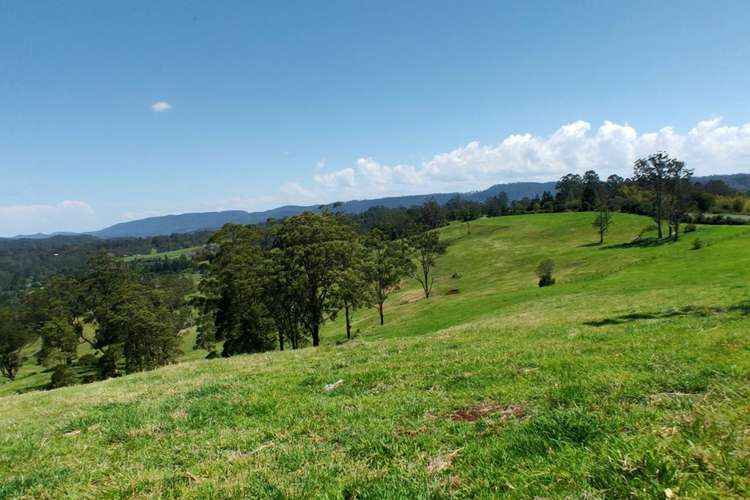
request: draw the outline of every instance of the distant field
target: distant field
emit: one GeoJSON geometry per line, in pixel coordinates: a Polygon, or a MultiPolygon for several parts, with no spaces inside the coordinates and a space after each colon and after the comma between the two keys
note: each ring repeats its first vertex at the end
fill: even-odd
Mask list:
{"type": "Polygon", "coordinates": [[[202,248],[201,246],[196,246],[165,252],[155,252],[147,254],[135,255],[131,255],[123,258],[126,261],[141,260],[167,258],[177,258],[184,255],[189,256],[202,248]]]}
{"type": "Polygon", "coordinates": [[[651,220],[617,213],[605,245],[597,246],[590,213],[503,217],[475,221],[468,236],[465,225],[456,223],[441,231],[450,246],[439,262],[439,281],[433,298],[425,301],[410,282],[386,304],[386,326],[377,325],[374,309],[355,312],[356,339],[345,343],[341,322],[326,325],[323,347],[213,360],[198,360],[104,382],[1,398],[0,411],[0,497],[56,498],[177,497],[208,498],[248,497],[407,498],[449,497],[690,498],[748,498],[750,489],[750,227],[704,226],[675,243],[627,245],[651,220]],[[556,286],[538,289],[533,268],[547,256],[557,262],[556,286]],[[327,393],[323,386],[340,380],[344,383],[327,393]],[[693,239],[699,238],[708,245],[693,251],[693,239]]]}

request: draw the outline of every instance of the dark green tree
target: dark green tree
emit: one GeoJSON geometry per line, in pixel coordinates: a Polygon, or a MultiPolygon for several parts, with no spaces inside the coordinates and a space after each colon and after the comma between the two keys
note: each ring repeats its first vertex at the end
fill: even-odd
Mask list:
{"type": "Polygon", "coordinates": [[[18,311],[11,306],[0,306],[0,373],[11,380],[14,380],[23,363],[23,349],[34,341],[35,337],[22,318],[18,311]]]}
{"type": "Polygon", "coordinates": [[[485,214],[489,217],[493,217],[503,215],[508,209],[508,198],[506,193],[502,192],[496,195],[491,197],[485,201],[485,214]]]}
{"type": "Polygon", "coordinates": [[[665,186],[668,180],[669,172],[673,165],[678,160],[671,159],[666,152],[658,152],[646,158],[641,158],[635,161],[634,166],[634,180],[651,191],[654,202],[654,216],[657,226],[658,236],[659,240],[663,238],[662,222],[664,218],[664,196],[665,186]]]}
{"type": "Polygon", "coordinates": [[[223,342],[223,356],[229,356],[241,353],[260,352],[272,349],[274,344],[274,325],[266,306],[264,292],[267,276],[267,262],[262,246],[265,236],[261,228],[227,224],[209,240],[209,245],[213,250],[202,270],[203,278],[199,286],[199,294],[193,301],[201,313],[198,329],[197,346],[211,350],[217,342],[223,342]]]}
{"type": "Polygon", "coordinates": [[[373,301],[378,309],[381,325],[384,325],[384,303],[391,293],[396,290],[403,278],[414,272],[414,266],[407,243],[402,240],[388,241],[380,231],[375,230],[368,234],[365,243],[368,253],[364,269],[365,277],[372,292],[373,301]]]}
{"type": "Polygon", "coordinates": [[[580,175],[569,173],[561,178],[556,185],[555,209],[559,211],[568,210],[579,210],[581,205],[581,197],[583,190],[583,180],[580,175]]]}
{"type": "Polygon", "coordinates": [[[79,378],[73,368],[66,364],[58,364],[55,368],[51,376],[51,380],[47,387],[49,389],[54,389],[77,384],[79,382],[79,378]]]}
{"type": "Polygon", "coordinates": [[[293,349],[298,349],[306,338],[304,329],[302,308],[306,291],[302,288],[303,284],[295,269],[289,267],[283,258],[283,252],[279,249],[271,249],[267,254],[265,272],[265,279],[263,289],[263,299],[267,309],[274,322],[277,332],[280,351],[284,349],[287,341],[293,349]]]}
{"type": "Polygon", "coordinates": [[[99,254],[91,260],[89,271],[82,281],[87,320],[96,327],[94,346],[105,353],[109,352],[117,359],[120,352],[124,357],[126,370],[130,372],[151,369],[174,361],[180,353],[179,346],[180,315],[170,306],[163,293],[140,275],[128,269],[122,260],[106,254],[99,254]]]}
{"type": "Polygon", "coordinates": [[[342,276],[334,290],[333,300],[337,302],[341,311],[343,311],[345,322],[345,330],[347,339],[351,339],[351,321],[353,312],[372,303],[372,295],[366,279],[366,252],[360,241],[353,241],[350,246],[350,250],[347,261],[342,272],[342,276]]]}
{"type": "Polygon", "coordinates": [[[585,172],[582,179],[583,183],[583,189],[581,193],[581,209],[585,211],[589,211],[593,210],[601,204],[601,184],[602,184],[598,175],[595,171],[591,170],[585,172]]]}
{"type": "Polygon", "coordinates": [[[339,310],[342,304],[335,298],[335,291],[345,279],[355,234],[351,226],[342,217],[328,213],[318,214],[308,212],[289,218],[279,225],[275,235],[275,247],[280,250],[279,257],[287,268],[296,274],[301,291],[300,316],[302,324],[312,339],[313,346],[318,346],[320,342],[320,328],[326,318],[333,317],[339,310]]]}
{"type": "Polygon", "coordinates": [[[77,355],[77,348],[79,344],[79,335],[71,322],[60,318],[52,318],[44,323],[40,331],[40,335],[42,339],[42,344],[41,348],[37,354],[37,358],[40,363],[49,366],[55,366],[62,363],[70,365],[73,363],[77,355]]]}
{"type": "Polygon", "coordinates": [[[431,199],[423,204],[420,208],[418,221],[421,226],[428,229],[434,229],[442,226],[445,222],[445,216],[443,208],[433,199],[431,199]]]}
{"type": "Polygon", "coordinates": [[[690,209],[694,206],[695,198],[693,195],[694,189],[690,182],[693,171],[685,167],[685,162],[674,160],[668,164],[667,177],[664,188],[665,194],[665,203],[668,214],[668,220],[670,237],[677,242],[679,237],[680,225],[690,209]]]}
{"type": "Polygon", "coordinates": [[[467,234],[471,235],[471,221],[478,219],[482,214],[482,209],[480,204],[476,202],[472,201],[464,201],[461,207],[459,214],[459,218],[466,224],[467,230],[467,234]]]}

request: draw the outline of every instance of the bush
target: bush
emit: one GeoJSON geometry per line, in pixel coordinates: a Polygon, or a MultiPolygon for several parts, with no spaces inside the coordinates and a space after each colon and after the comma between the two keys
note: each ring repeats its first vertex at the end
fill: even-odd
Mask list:
{"type": "Polygon", "coordinates": [[[118,365],[119,355],[111,349],[109,349],[97,360],[97,369],[99,378],[103,380],[109,378],[115,377],[119,375],[118,365]]]}
{"type": "Polygon", "coordinates": [[[52,374],[51,380],[48,386],[49,389],[53,389],[76,384],[80,381],[74,370],[65,364],[59,364],[54,370],[52,374]]]}
{"type": "Polygon", "coordinates": [[[697,238],[693,240],[692,247],[693,250],[697,250],[702,249],[705,245],[705,243],[699,238],[697,238]]]}
{"type": "Polygon", "coordinates": [[[220,357],[219,353],[215,350],[212,350],[207,354],[206,359],[215,359],[220,357]]]}
{"type": "Polygon", "coordinates": [[[555,267],[554,261],[551,259],[545,259],[537,266],[536,273],[539,278],[539,287],[549,286],[555,283],[555,279],[552,277],[555,267]]]}
{"type": "Polygon", "coordinates": [[[697,229],[696,225],[691,223],[690,223],[686,225],[684,229],[684,233],[688,233],[695,232],[697,229]]]}
{"type": "Polygon", "coordinates": [[[79,357],[77,364],[82,367],[92,368],[98,366],[98,357],[91,353],[89,353],[79,357]]]}

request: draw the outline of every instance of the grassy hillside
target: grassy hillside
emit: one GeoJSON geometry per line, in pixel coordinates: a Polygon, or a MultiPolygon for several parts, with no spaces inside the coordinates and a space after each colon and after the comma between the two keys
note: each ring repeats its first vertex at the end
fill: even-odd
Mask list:
{"type": "Polygon", "coordinates": [[[677,243],[626,245],[650,221],[618,213],[607,244],[595,246],[590,214],[557,214],[487,219],[473,223],[470,237],[460,223],[442,231],[451,246],[439,263],[440,278],[434,298],[422,300],[416,287],[407,285],[387,303],[385,327],[377,326],[374,311],[357,311],[354,328],[361,331],[355,340],[339,345],[344,329],[337,323],[327,325],[322,348],[190,362],[110,381],[0,398],[0,497],[58,498],[63,497],[303,497],[362,498],[585,496],[591,497],[748,497],[750,493],[750,296],[750,228],[705,226],[677,243]],[[533,270],[544,257],[556,259],[557,285],[539,290],[533,270]],[[710,244],[698,251],[690,248],[696,236],[710,244]],[[328,392],[324,387],[341,379],[343,383],[328,392]]]}

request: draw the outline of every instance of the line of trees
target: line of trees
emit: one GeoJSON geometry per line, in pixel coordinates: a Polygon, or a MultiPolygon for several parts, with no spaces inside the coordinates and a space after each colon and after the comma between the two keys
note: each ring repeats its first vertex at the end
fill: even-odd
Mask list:
{"type": "MultiPolygon", "coordinates": [[[[58,275],[74,276],[85,271],[91,258],[104,251],[115,256],[124,256],[169,251],[204,245],[212,233],[211,231],[200,231],[195,233],[176,234],[143,238],[127,238],[103,239],[82,235],[60,235],[48,238],[34,239],[0,239],[0,295],[8,295],[15,294],[28,288],[41,286],[48,277],[58,275]]],[[[180,272],[190,267],[191,261],[186,257],[182,259],[159,260],[155,259],[138,259],[128,264],[148,272],[180,272]]]]}
{"type": "Polygon", "coordinates": [[[184,297],[194,289],[191,279],[181,275],[151,275],[133,271],[122,259],[101,252],[90,259],[86,272],[76,277],[55,276],[47,280],[44,285],[31,290],[23,296],[0,306],[0,363],[3,376],[14,379],[24,360],[24,352],[29,345],[39,341],[39,348],[35,354],[38,364],[52,368],[59,374],[66,374],[73,367],[93,367],[96,373],[93,378],[106,378],[119,375],[123,369],[127,373],[151,369],[173,362],[180,353],[180,331],[192,323],[191,311],[184,297]],[[88,344],[91,351],[84,360],[77,358],[80,344],[88,344]]]}
{"type": "Polygon", "coordinates": [[[371,306],[377,307],[381,324],[385,322],[384,302],[406,277],[411,276],[422,284],[425,298],[429,298],[435,281],[434,272],[437,256],[445,251],[445,246],[435,231],[421,231],[407,238],[390,239],[377,227],[361,235],[351,217],[326,211],[322,213],[304,213],[274,224],[263,226],[227,225],[211,238],[201,270],[203,275],[194,304],[200,312],[197,347],[212,350],[223,341],[222,356],[275,349],[296,348],[308,343],[318,347],[323,323],[343,315],[347,338],[351,337],[352,313],[358,309],[371,306]]]}

